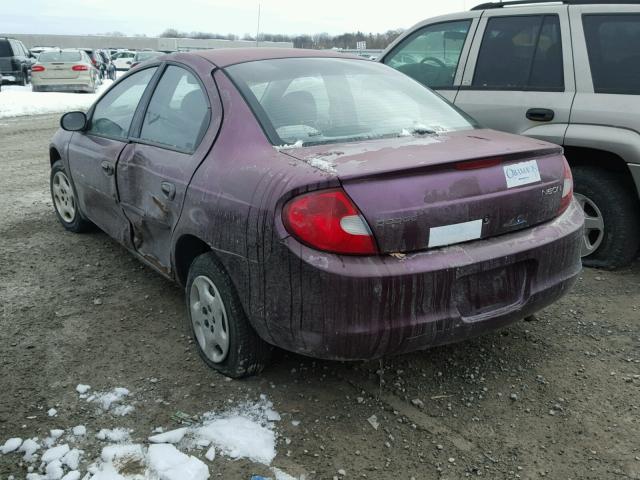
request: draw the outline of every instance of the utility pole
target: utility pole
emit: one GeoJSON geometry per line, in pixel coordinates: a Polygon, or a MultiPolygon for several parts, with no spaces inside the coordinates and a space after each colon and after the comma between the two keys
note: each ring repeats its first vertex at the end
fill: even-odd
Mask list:
{"type": "Polygon", "coordinates": [[[261,5],[262,4],[258,3],[258,9],[257,24],[256,43],[256,47],[260,46],[259,45],[259,39],[260,25],[260,21],[261,5]]]}

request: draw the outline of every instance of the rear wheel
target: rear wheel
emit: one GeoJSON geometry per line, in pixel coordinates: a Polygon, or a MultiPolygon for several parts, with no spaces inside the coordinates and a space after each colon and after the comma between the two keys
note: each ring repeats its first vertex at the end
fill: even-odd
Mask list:
{"type": "Polygon", "coordinates": [[[27,71],[25,70],[23,71],[22,72],[21,77],[18,83],[22,86],[27,86],[29,83],[29,76],[27,71]]]}
{"type": "Polygon", "coordinates": [[[272,347],[262,340],[252,328],[245,314],[232,281],[212,253],[208,252],[196,257],[190,268],[186,288],[186,299],[191,331],[200,355],[208,366],[229,377],[240,378],[260,373],[268,363],[271,355],[272,347]]]}
{"type": "Polygon", "coordinates": [[[58,160],[52,166],[50,178],[50,188],[56,214],[58,219],[65,229],[77,233],[85,232],[91,229],[93,224],[82,215],[79,209],[75,193],[64,168],[62,161],[58,160]]]}
{"type": "Polygon", "coordinates": [[[640,216],[638,212],[639,202],[634,190],[627,187],[622,175],[595,167],[585,166],[577,166],[572,169],[575,187],[575,196],[585,214],[585,226],[582,249],[583,263],[587,266],[611,269],[629,264],[635,257],[638,251],[640,235],[640,216]]]}

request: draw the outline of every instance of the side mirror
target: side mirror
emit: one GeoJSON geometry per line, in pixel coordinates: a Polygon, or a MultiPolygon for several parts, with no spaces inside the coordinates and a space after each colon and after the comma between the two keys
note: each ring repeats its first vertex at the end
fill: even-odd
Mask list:
{"type": "Polygon", "coordinates": [[[85,113],[80,111],[73,111],[64,114],[61,118],[60,123],[61,128],[67,131],[82,131],[86,129],[87,123],[87,117],[85,113]]]}
{"type": "Polygon", "coordinates": [[[132,62],[131,61],[127,61],[126,63],[127,65],[131,65],[132,62]]]}

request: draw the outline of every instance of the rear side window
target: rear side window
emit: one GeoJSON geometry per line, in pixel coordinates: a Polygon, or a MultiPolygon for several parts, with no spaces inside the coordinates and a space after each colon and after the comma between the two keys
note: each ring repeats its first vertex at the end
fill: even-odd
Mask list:
{"type": "Polygon", "coordinates": [[[96,134],[118,139],[127,139],[131,123],[138,104],[157,68],[153,67],[135,73],[124,79],[116,85],[100,99],[93,112],[89,133],[96,134]]]}
{"type": "Polygon", "coordinates": [[[583,15],[583,23],[594,89],[595,93],[630,94],[640,94],[640,14],[596,15],[583,15]]]}
{"type": "Polygon", "coordinates": [[[143,122],[140,138],[146,141],[188,152],[193,152],[199,144],[205,132],[209,122],[209,111],[207,98],[195,76],[185,69],[171,65],[165,71],[154,92],[147,109],[143,122]]]}
{"type": "Polygon", "coordinates": [[[11,48],[8,40],[4,40],[0,39],[0,57],[9,57],[13,55],[12,53],[12,49],[11,48]]]}
{"type": "Polygon", "coordinates": [[[559,19],[557,15],[517,16],[493,17],[488,20],[477,60],[472,86],[476,88],[494,89],[562,91],[564,86],[562,50],[559,19]]]}
{"type": "Polygon", "coordinates": [[[452,86],[462,50],[471,24],[471,19],[462,21],[448,22],[426,26],[409,36],[384,59],[384,63],[408,75],[423,84],[432,88],[444,88],[452,86]]]}

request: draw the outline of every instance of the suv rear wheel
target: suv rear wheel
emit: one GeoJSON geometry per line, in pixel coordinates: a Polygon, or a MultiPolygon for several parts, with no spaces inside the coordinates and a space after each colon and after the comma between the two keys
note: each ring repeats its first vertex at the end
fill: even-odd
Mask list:
{"type": "Polygon", "coordinates": [[[621,267],[631,262],[638,252],[640,233],[640,216],[638,212],[639,203],[634,191],[625,186],[622,175],[591,166],[577,166],[572,168],[575,187],[575,196],[585,213],[585,226],[582,251],[584,265],[594,267],[609,269],[621,267]]]}

